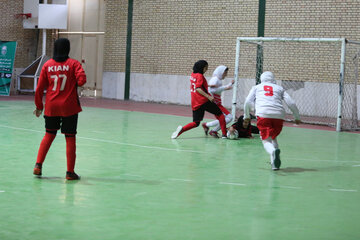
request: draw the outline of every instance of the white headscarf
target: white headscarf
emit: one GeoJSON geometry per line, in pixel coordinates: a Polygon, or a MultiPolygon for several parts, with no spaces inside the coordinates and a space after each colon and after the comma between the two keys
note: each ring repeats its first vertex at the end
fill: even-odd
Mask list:
{"type": "Polygon", "coordinates": [[[229,68],[223,65],[221,65],[217,67],[214,71],[212,77],[216,77],[221,80],[222,79],[222,75],[223,75],[226,69],[227,69],[229,68]]]}
{"type": "Polygon", "coordinates": [[[269,82],[272,83],[276,83],[273,73],[269,71],[265,71],[267,72],[262,73],[260,77],[261,83],[269,82]]]}

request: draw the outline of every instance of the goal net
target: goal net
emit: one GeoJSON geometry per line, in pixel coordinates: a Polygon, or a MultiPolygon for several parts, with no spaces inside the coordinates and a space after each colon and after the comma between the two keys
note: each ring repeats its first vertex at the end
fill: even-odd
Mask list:
{"type": "MultiPolygon", "coordinates": [[[[359,130],[360,106],[358,71],[360,60],[360,42],[350,41],[343,38],[269,38],[262,37],[258,38],[246,38],[239,37],[237,40],[235,70],[235,83],[233,94],[232,114],[238,117],[243,111],[244,101],[252,86],[259,82],[260,76],[263,71],[270,71],[274,73],[277,83],[285,89],[295,101],[299,109],[302,121],[306,123],[333,126],[337,131],[346,130],[359,130]]],[[[287,120],[293,120],[290,110],[286,108],[287,120]]]]}

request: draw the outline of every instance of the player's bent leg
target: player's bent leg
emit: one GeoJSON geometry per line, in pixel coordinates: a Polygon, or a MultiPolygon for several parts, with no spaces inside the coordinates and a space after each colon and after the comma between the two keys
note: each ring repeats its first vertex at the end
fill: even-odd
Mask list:
{"type": "Polygon", "coordinates": [[[262,141],[264,148],[265,149],[267,153],[271,155],[275,150],[274,145],[272,143],[272,139],[270,138],[266,138],[268,139],[262,140],[262,141]]]}
{"type": "Polygon", "coordinates": [[[233,118],[232,114],[229,114],[225,115],[225,120],[226,124],[230,123],[233,119],[233,118]]]}
{"type": "Polygon", "coordinates": [[[216,118],[219,120],[222,133],[222,138],[226,139],[227,138],[226,134],[227,134],[226,128],[226,124],[224,115],[222,114],[220,115],[216,115],[216,118]]]}
{"type": "Polygon", "coordinates": [[[221,129],[220,124],[219,122],[217,119],[217,121],[219,124],[216,125],[212,130],[212,132],[217,132],[221,129]]]}
{"type": "MultiPolygon", "coordinates": [[[[233,118],[231,114],[227,114],[229,115],[224,115],[225,119],[225,123],[227,124],[231,122],[233,118]]],[[[218,120],[216,120],[216,124],[217,123],[212,130],[215,132],[218,132],[221,128],[220,124],[218,120]]]]}
{"type": "Polygon", "coordinates": [[[199,126],[200,125],[200,121],[195,121],[197,122],[192,122],[188,124],[183,127],[182,126],[178,126],[178,127],[175,132],[174,131],[171,137],[173,139],[175,139],[181,135],[182,133],[187,131],[191,129],[199,126]]]}
{"type": "Polygon", "coordinates": [[[33,170],[33,174],[39,176],[43,175],[42,174],[42,165],[46,157],[48,151],[52,143],[56,136],[57,130],[51,129],[47,129],[45,134],[40,144],[39,148],[36,162],[35,166],[33,170]]]}
{"type": "Polygon", "coordinates": [[[190,129],[198,127],[200,125],[200,121],[196,121],[192,122],[184,126],[182,129],[183,130],[180,134],[183,132],[190,130],[190,129]]]}
{"type": "Polygon", "coordinates": [[[274,148],[278,149],[279,147],[277,140],[277,138],[273,139],[272,140],[272,141],[274,148]]]}
{"type": "Polygon", "coordinates": [[[270,156],[270,162],[273,170],[278,170],[281,164],[280,157],[279,159],[280,150],[275,148],[273,144],[273,142],[271,138],[266,138],[268,139],[262,140],[262,141],[264,148],[266,151],[270,156]]]}
{"type": "Polygon", "coordinates": [[[216,120],[206,123],[206,126],[209,127],[214,127],[218,125],[219,125],[219,121],[217,120],[216,120]]]}
{"type": "Polygon", "coordinates": [[[218,121],[219,121],[222,133],[222,138],[227,138],[226,135],[226,124],[224,115],[218,106],[214,103],[209,101],[205,104],[204,105],[204,109],[209,112],[213,114],[214,114],[218,121]]]}

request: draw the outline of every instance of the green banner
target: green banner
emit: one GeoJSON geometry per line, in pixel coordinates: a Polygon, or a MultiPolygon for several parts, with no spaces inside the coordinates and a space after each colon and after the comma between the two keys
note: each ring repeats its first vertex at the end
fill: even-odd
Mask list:
{"type": "Polygon", "coordinates": [[[14,63],[15,59],[15,55],[17,43],[12,41],[0,41],[0,95],[5,95],[9,96],[10,94],[10,87],[12,76],[14,63]]]}

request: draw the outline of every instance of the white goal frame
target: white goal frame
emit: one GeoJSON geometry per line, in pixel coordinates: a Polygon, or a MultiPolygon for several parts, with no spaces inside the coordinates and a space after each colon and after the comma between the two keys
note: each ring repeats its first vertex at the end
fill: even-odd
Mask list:
{"type": "Polygon", "coordinates": [[[337,42],[341,43],[341,58],[339,62],[339,75],[338,106],[336,120],[336,131],[341,131],[342,109],[343,93],[345,74],[345,63],[346,45],[347,43],[360,44],[360,42],[347,40],[346,38],[294,38],[272,37],[238,37],[236,41],[236,55],[235,64],[234,77],[235,83],[233,88],[232,107],[232,115],[236,117],[236,106],[239,76],[239,69],[241,58],[240,54],[241,42],[248,42],[257,44],[261,44],[263,42],[337,42]]]}

